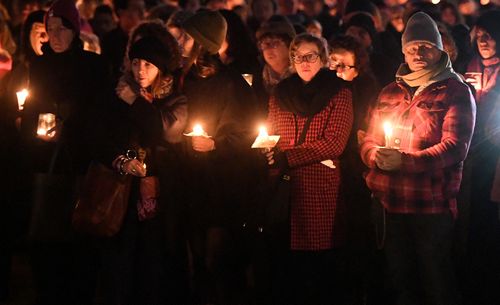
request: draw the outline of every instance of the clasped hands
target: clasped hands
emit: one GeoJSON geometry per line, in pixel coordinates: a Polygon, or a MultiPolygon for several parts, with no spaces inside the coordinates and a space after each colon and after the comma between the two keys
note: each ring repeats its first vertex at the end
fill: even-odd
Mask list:
{"type": "Polygon", "coordinates": [[[375,162],[378,168],[387,171],[395,171],[400,169],[402,164],[402,153],[396,149],[378,148],[375,154],[375,162]]]}
{"type": "Polygon", "coordinates": [[[146,175],[146,168],[144,167],[144,163],[136,159],[128,159],[128,160],[124,162],[121,169],[124,173],[132,175],[139,177],[145,177],[146,175]]]}
{"type": "Polygon", "coordinates": [[[193,150],[200,152],[209,152],[215,150],[215,141],[211,138],[204,136],[194,136],[191,138],[192,142],[192,146],[193,150]]]}

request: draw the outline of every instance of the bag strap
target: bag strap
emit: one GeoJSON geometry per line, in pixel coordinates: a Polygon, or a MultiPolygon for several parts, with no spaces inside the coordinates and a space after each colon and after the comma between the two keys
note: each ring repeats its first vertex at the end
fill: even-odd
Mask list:
{"type": "Polygon", "coordinates": [[[295,146],[301,145],[301,144],[305,142],[306,135],[312,121],[313,117],[314,116],[309,116],[304,124],[303,128],[300,135],[297,140],[298,126],[298,122],[297,117],[294,113],[295,131],[295,140],[296,138],[295,146]]]}

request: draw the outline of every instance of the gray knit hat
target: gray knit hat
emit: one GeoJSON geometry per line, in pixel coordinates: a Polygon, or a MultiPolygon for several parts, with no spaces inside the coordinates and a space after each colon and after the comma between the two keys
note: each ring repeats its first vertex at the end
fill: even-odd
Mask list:
{"type": "Polygon", "coordinates": [[[200,11],[186,20],[183,25],[184,30],[198,43],[206,49],[210,54],[216,54],[219,50],[226,37],[227,27],[227,23],[224,17],[218,11],[200,11]]]}
{"type": "Polygon", "coordinates": [[[407,44],[414,42],[426,42],[431,44],[437,48],[442,51],[444,50],[441,35],[439,32],[436,24],[430,16],[425,13],[421,12],[416,12],[408,21],[405,30],[402,36],[402,43],[403,51],[407,44]]]}

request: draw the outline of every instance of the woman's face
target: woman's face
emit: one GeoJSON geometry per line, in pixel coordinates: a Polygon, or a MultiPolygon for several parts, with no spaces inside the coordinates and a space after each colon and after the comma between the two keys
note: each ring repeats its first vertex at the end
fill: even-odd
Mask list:
{"type": "Polygon", "coordinates": [[[355,57],[353,52],[342,49],[332,51],[330,55],[330,70],[335,70],[338,77],[344,80],[349,81],[353,81],[358,75],[358,71],[355,66],[355,57]]]}
{"type": "Polygon", "coordinates": [[[259,47],[262,52],[265,62],[275,71],[281,73],[280,69],[284,67],[289,67],[289,50],[287,44],[282,39],[269,37],[262,39],[259,43],[259,47]]]}
{"type": "Polygon", "coordinates": [[[448,7],[441,12],[441,18],[443,22],[450,26],[454,26],[456,23],[457,22],[456,17],[452,9],[448,7]]]}
{"type": "Polygon", "coordinates": [[[132,72],[135,80],[142,88],[147,88],[152,85],[159,73],[159,69],[154,65],[146,60],[136,58],[133,59],[131,64],[132,68],[132,72]]]}
{"type": "Polygon", "coordinates": [[[319,54],[319,50],[317,46],[312,43],[305,42],[301,43],[293,55],[293,61],[295,69],[301,79],[305,82],[309,82],[318,72],[323,66],[319,54]]]}
{"type": "Polygon", "coordinates": [[[48,41],[48,36],[44,24],[39,22],[35,22],[32,26],[30,33],[30,44],[35,54],[39,56],[43,54],[42,49],[42,44],[48,41]]]}
{"type": "Polygon", "coordinates": [[[496,55],[496,44],[495,40],[491,37],[489,33],[484,30],[480,28],[478,28],[476,32],[477,46],[479,53],[483,59],[488,59],[496,55]]]}
{"type": "Polygon", "coordinates": [[[49,17],[47,24],[47,32],[49,39],[49,44],[53,51],[57,53],[61,53],[68,50],[74,38],[75,34],[71,29],[67,28],[63,25],[61,17],[49,17]]]}

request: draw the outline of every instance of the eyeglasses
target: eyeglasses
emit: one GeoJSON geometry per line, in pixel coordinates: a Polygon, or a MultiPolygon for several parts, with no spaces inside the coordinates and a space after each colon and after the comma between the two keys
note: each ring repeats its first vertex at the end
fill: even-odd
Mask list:
{"type": "Polygon", "coordinates": [[[335,70],[349,70],[355,68],[355,66],[351,65],[347,65],[343,63],[335,61],[332,61],[330,64],[330,69],[335,70]]]}
{"type": "Polygon", "coordinates": [[[314,63],[318,60],[319,56],[319,54],[315,53],[308,53],[310,54],[302,55],[296,55],[292,56],[292,61],[296,64],[300,64],[303,62],[314,63]]]}
{"type": "Polygon", "coordinates": [[[279,47],[283,42],[280,40],[265,40],[267,41],[263,41],[259,42],[259,49],[262,50],[271,49],[275,49],[279,47]]]}
{"type": "Polygon", "coordinates": [[[479,33],[478,33],[476,37],[477,41],[487,41],[492,40],[492,38],[490,34],[486,33],[483,34],[479,33]]]}

